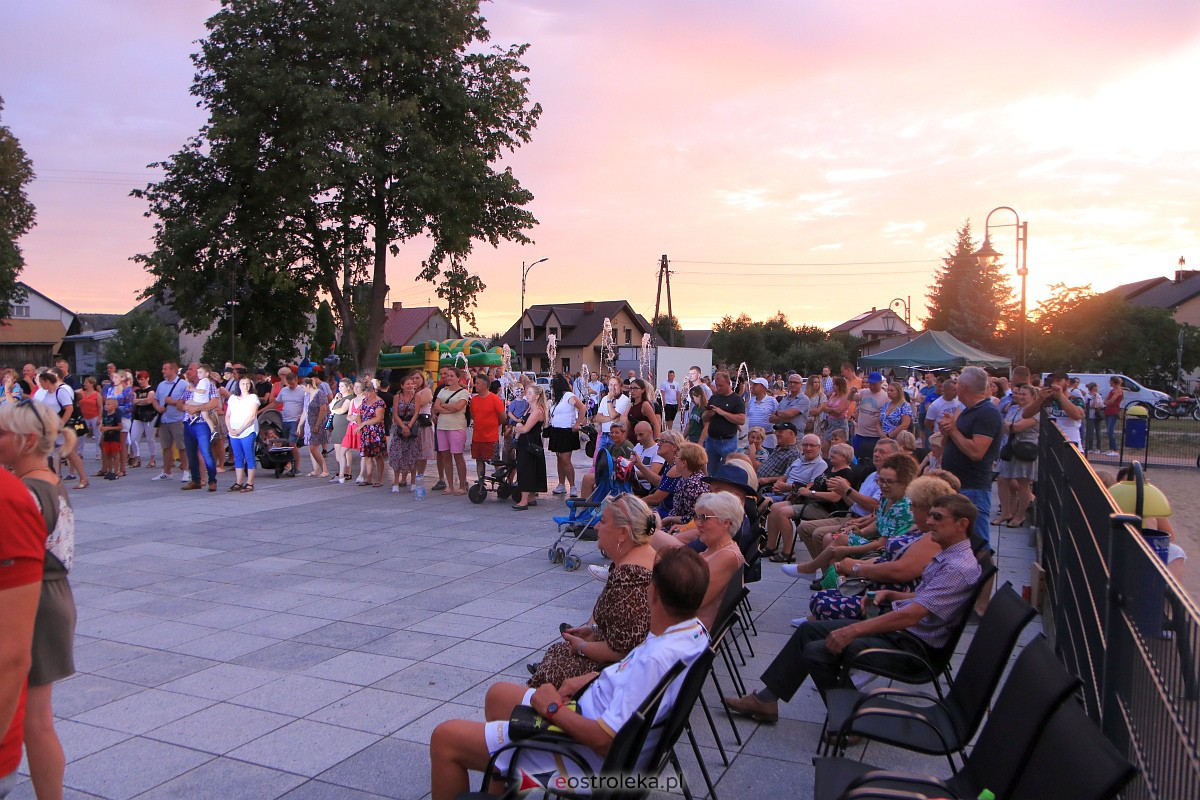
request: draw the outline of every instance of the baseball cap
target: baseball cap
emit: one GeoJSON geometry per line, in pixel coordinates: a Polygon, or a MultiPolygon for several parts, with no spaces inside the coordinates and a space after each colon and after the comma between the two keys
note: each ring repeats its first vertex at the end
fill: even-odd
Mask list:
{"type": "Polygon", "coordinates": [[[877,371],[872,371],[867,377],[868,382],[875,383],[883,381],[883,377],[881,373],[877,371]]]}
{"type": "Polygon", "coordinates": [[[769,386],[768,382],[765,378],[757,377],[750,380],[750,384],[756,384],[764,387],[765,388],[769,386]]]}
{"type": "Polygon", "coordinates": [[[777,423],[773,425],[773,429],[777,431],[784,430],[790,430],[794,432],[799,433],[798,428],[791,422],[783,422],[781,423],[777,423]]]}

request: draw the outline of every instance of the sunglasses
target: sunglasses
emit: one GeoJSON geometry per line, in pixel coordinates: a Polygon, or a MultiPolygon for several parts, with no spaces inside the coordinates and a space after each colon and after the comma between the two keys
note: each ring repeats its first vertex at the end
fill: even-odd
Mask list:
{"type": "Polygon", "coordinates": [[[29,407],[33,411],[41,429],[44,438],[48,433],[44,422],[41,416],[33,406],[34,401],[32,398],[26,397],[16,403],[16,408],[29,407]]]}
{"type": "Polygon", "coordinates": [[[716,515],[712,514],[699,513],[694,515],[694,519],[696,520],[699,525],[709,520],[715,520],[720,518],[716,515]]]}
{"type": "Polygon", "coordinates": [[[928,513],[929,518],[935,521],[941,521],[948,518],[954,518],[953,516],[947,513],[940,511],[935,510],[928,513]]]}

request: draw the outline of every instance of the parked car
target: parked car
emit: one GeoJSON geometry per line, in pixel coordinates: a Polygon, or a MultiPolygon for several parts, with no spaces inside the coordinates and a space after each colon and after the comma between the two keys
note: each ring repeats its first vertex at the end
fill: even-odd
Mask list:
{"type": "MultiPolygon", "coordinates": [[[[1070,377],[1079,377],[1081,387],[1085,387],[1090,383],[1094,382],[1098,385],[1101,396],[1106,396],[1110,386],[1110,379],[1115,376],[1121,378],[1124,392],[1123,407],[1127,408],[1135,404],[1143,405],[1148,411],[1152,411],[1155,405],[1170,399],[1166,393],[1146,387],[1131,378],[1122,374],[1106,373],[1087,373],[1069,372],[1070,377]]],[[[1049,373],[1042,373],[1043,381],[1047,380],[1049,373]]]]}

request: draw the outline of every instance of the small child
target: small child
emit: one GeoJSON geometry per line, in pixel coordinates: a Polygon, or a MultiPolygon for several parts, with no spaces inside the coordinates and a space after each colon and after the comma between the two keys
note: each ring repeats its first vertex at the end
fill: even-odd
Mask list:
{"type": "Polygon", "coordinates": [[[99,428],[101,435],[102,467],[105,480],[116,480],[120,464],[121,448],[120,440],[123,427],[122,415],[120,411],[116,397],[110,397],[105,400],[104,408],[99,428]]]}

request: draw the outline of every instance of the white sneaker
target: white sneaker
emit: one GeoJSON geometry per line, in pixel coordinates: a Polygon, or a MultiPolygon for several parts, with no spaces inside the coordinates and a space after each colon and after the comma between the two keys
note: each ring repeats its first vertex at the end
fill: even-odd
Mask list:
{"type": "Polygon", "coordinates": [[[181,474],[180,483],[188,483],[192,481],[190,471],[185,471],[181,474]]]}
{"type": "Polygon", "coordinates": [[[396,485],[392,485],[391,489],[391,493],[394,494],[399,494],[400,492],[400,488],[396,485]]]}
{"type": "Polygon", "coordinates": [[[569,497],[573,499],[579,499],[579,494],[578,489],[572,486],[569,492],[569,497]]]}
{"type": "Polygon", "coordinates": [[[808,621],[806,617],[799,618],[795,618],[790,621],[791,626],[795,628],[799,628],[808,621]]]}
{"type": "Polygon", "coordinates": [[[164,472],[159,472],[161,473],[154,477],[150,480],[157,481],[168,480],[174,477],[164,472]]]}
{"type": "Polygon", "coordinates": [[[781,570],[786,576],[812,581],[818,580],[823,576],[824,572],[804,573],[800,572],[796,564],[781,564],[781,570]]]}
{"type": "Polygon", "coordinates": [[[596,565],[591,565],[589,568],[589,572],[594,579],[603,582],[607,582],[610,571],[608,567],[596,565]]]}
{"type": "Polygon", "coordinates": [[[1118,457],[1119,455],[1120,454],[1116,451],[1111,450],[1104,453],[1105,456],[1114,457],[1118,457]]]}
{"type": "Polygon", "coordinates": [[[344,484],[345,482],[345,477],[340,475],[337,479],[337,483],[340,484],[344,484]]]}
{"type": "Polygon", "coordinates": [[[552,492],[553,495],[561,495],[566,494],[567,490],[565,486],[560,483],[552,492]]]}

